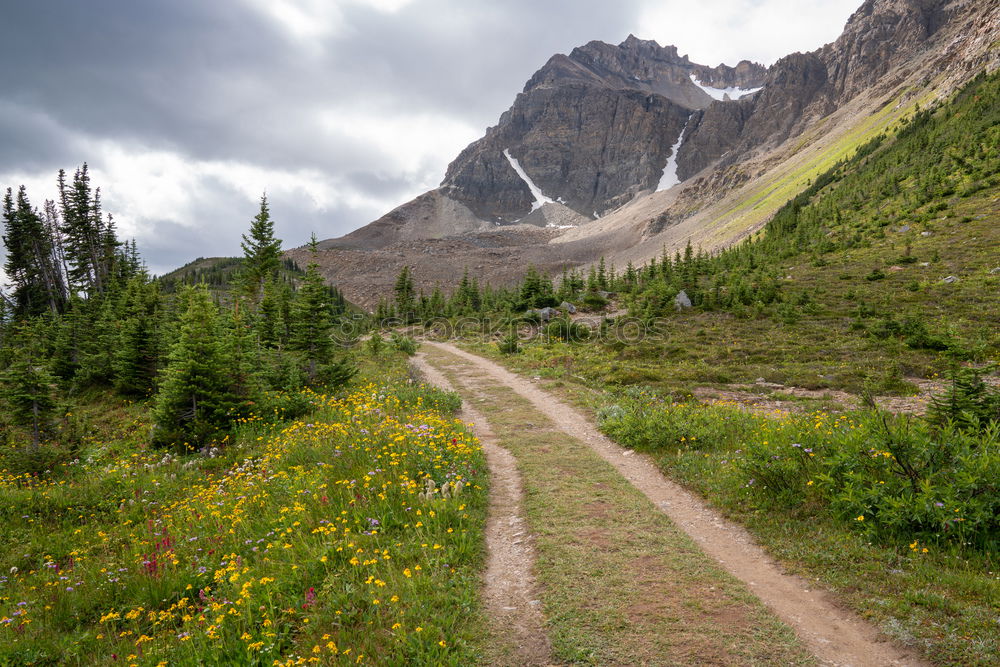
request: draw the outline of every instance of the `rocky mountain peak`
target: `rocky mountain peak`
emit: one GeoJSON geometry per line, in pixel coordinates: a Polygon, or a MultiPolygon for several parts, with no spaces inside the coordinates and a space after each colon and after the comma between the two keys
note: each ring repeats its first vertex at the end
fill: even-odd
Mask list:
{"type": "Polygon", "coordinates": [[[462,152],[449,168],[441,189],[483,219],[505,224],[521,221],[545,199],[558,201],[588,218],[625,204],[641,192],[656,189],[692,112],[707,108],[717,100],[734,99],[763,84],[768,71],[759,64],[743,61],[735,66],[721,65],[713,68],[695,63],[672,46],[630,35],[618,45],[595,40],[552,58],[529,80],[511,107],[485,136],[462,152]]]}

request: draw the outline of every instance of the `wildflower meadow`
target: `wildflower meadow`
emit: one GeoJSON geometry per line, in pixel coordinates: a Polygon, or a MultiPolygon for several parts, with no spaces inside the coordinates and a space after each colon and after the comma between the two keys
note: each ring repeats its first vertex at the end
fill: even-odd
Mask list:
{"type": "MultiPolygon", "coordinates": [[[[179,456],[147,448],[137,436],[131,445],[95,442],[75,464],[37,475],[0,473],[0,665],[82,663],[137,665],[196,664],[468,664],[478,634],[476,589],[483,553],[486,471],[480,447],[465,426],[450,416],[455,397],[420,386],[361,384],[342,396],[301,391],[310,408],[300,420],[242,419],[226,442],[204,454],[179,456]]],[[[130,430],[138,432],[149,426],[136,421],[130,430]]]]}

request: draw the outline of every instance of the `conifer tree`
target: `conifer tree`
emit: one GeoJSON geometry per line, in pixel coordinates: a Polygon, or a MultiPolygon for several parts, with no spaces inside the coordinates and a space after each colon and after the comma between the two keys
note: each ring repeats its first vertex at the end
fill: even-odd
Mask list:
{"type": "Polygon", "coordinates": [[[113,293],[84,300],[84,308],[94,314],[90,328],[91,333],[79,341],[79,353],[80,367],[77,373],[77,379],[85,384],[94,385],[102,385],[111,382],[114,377],[114,365],[116,349],[123,326],[123,315],[121,293],[113,293]]]}
{"type": "Polygon", "coordinates": [[[68,381],[74,378],[80,368],[81,354],[81,347],[87,332],[91,332],[93,323],[84,306],[84,301],[78,296],[74,295],[70,299],[65,313],[58,317],[55,322],[52,344],[52,370],[55,375],[63,380],[68,381]]]}
{"type": "Polygon", "coordinates": [[[7,254],[4,269],[13,286],[13,299],[18,317],[25,317],[40,314],[46,311],[55,313],[61,309],[63,298],[61,279],[53,265],[52,241],[38,212],[30,206],[25,187],[21,186],[16,197],[16,205],[11,189],[7,189],[3,202],[2,211],[4,230],[3,241],[7,249],[7,254]]]}
{"type": "Polygon", "coordinates": [[[249,233],[242,236],[241,246],[244,252],[244,265],[241,278],[243,291],[255,304],[261,301],[267,279],[272,277],[276,278],[280,268],[281,240],[274,237],[274,224],[271,219],[266,194],[261,196],[259,212],[252,221],[249,233]]]}
{"type": "Polygon", "coordinates": [[[158,446],[187,443],[189,449],[205,445],[228,425],[237,402],[231,390],[223,345],[221,340],[216,309],[205,286],[200,285],[194,288],[188,288],[187,307],[180,319],[179,336],[172,348],[162,384],[155,403],[153,441],[158,446]]]}
{"type": "Polygon", "coordinates": [[[319,271],[319,265],[316,260],[318,251],[316,238],[314,233],[309,244],[311,258],[305,276],[294,301],[290,347],[304,354],[306,361],[308,381],[313,383],[317,377],[318,365],[328,362],[333,348],[333,342],[330,336],[333,324],[329,300],[330,294],[319,271]]]}
{"type": "Polygon", "coordinates": [[[3,375],[3,396],[8,406],[10,416],[14,423],[29,427],[31,432],[31,440],[28,447],[29,451],[38,451],[42,434],[50,422],[56,405],[54,394],[55,382],[35,344],[31,332],[24,332],[20,337],[22,342],[11,349],[15,357],[3,375]]]}
{"type": "Polygon", "coordinates": [[[428,301],[428,315],[431,317],[440,317],[445,315],[446,307],[446,301],[440,287],[437,284],[428,301]]]}
{"type": "Polygon", "coordinates": [[[146,281],[145,276],[139,275],[129,280],[124,293],[121,319],[116,342],[113,348],[112,367],[115,388],[121,393],[142,396],[150,393],[156,374],[158,361],[156,331],[160,298],[157,286],[146,281]]]}
{"type": "Polygon", "coordinates": [[[404,266],[400,271],[397,277],[394,288],[396,311],[396,315],[406,324],[412,323],[415,319],[416,315],[416,304],[414,287],[409,266],[404,266]]]}
{"type": "Polygon", "coordinates": [[[99,188],[92,192],[88,167],[85,162],[75,173],[72,184],[67,187],[65,171],[60,170],[58,178],[62,216],[61,229],[69,273],[69,281],[75,288],[88,294],[103,293],[112,268],[110,264],[116,255],[107,251],[109,246],[117,244],[112,223],[105,227],[102,214],[99,188]]]}
{"type": "Polygon", "coordinates": [[[534,266],[530,266],[521,285],[519,294],[520,308],[541,308],[556,305],[551,279],[540,274],[534,266]]]}
{"type": "Polygon", "coordinates": [[[638,283],[638,274],[632,262],[630,260],[627,264],[625,272],[622,279],[626,289],[630,290],[638,283]]]}
{"type": "Polygon", "coordinates": [[[284,325],[282,321],[281,294],[280,288],[273,276],[269,276],[265,282],[262,297],[258,306],[255,323],[256,334],[260,345],[264,347],[277,347],[281,341],[281,335],[284,325]]]}
{"type": "Polygon", "coordinates": [[[228,371],[231,390],[235,401],[243,402],[253,400],[260,391],[261,361],[261,349],[255,339],[255,333],[248,320],[246,309],[242,307],[241,302],[237,299],[224,318],[223,354],[228,371]]]}

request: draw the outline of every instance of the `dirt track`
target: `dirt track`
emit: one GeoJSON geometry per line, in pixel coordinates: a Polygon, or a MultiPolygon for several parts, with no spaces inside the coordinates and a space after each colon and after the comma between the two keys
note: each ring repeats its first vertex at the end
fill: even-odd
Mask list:
{"type": "MultiPolygon", "coordinates": [[[[599,433],[583,414],[522,378],[494,363],[449,344],[425,342],[459,358],[480,376],[510,389],[531,402],[535,408],[546,415],[563,431],[588,446],[609,463],[693,539],[704,552],[719,562],[723,568],[745,583],[780,618],[794,630],[818,659],[829,665],[925,665],[914,653],[889,642],[877,630],[837,604],[826,592],[813,589],[809,582],[785,573],[752,539],[744,529],[724,519],[697,497],[664,477],[648,458],[618,446],[599,433]]],[[[503,607],[516,605],[519,591],[494,590],[490,595],[508,596],[515,603],[493,602],[503,607]]],[[[504,548],[495,541],[511,539],[494,530],[489,538],[491,552],[504,548]]],[[[430,370],[427,377],[434,383],[444,379],[435,375],[430,370]]],[[[485,424],[481,416],[469,414],[474,422],[485,424]]],[[[503,475],[504,464],[497,463],[498,474],[503,475]]],[[[526,629],[514,626],[513,631],[518,634],[526,629]]],[[[526,552],[514,558],[531,558],[526,552]]]]}

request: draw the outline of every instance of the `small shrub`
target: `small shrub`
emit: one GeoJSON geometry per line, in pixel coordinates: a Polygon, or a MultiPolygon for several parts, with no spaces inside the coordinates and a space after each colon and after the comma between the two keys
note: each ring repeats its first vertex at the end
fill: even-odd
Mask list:
{"type": "Polygon", "coordinates": [[[882,280],[886,278],[886,274],[879,268],[874,268],[872,272],[865,276],[865,280],[872,281],[877,281],[882,280]]]}
{"type": "Polygon", "coordinates": [[[338,389],[346,385],[358,372],[358,368],[346,358],[331,363],[322,365],[318,370],[317,378],[320,385],[332,390],[338,389]]]}
{"type": "Polygon", "coordinates": [[[579,323],[566,318],[557,318],[549,323],[546,329],[547,336],[552,339],[559,339],[568,342],[579,342],[588,340],[590,337],[590,329],[579,323]]]}
{"type": "Polygon", "coordinates": [[[43,443],[38,448],[18,447],[5,452],[0,459],[0,469],[5,469],[11,473],[29,474],[38,477],[45,477],[59,466],[73,458],[72,452],[54,443],[43,443]]]}
{"type": "Polygon", "coordinates": [[[498,351],[503,354],[508,355],[519,353],[520,349],[518,338],[516,334],[511,333],[500,341],[497,344],[498,351]]]}
{"type": "Polygon", "coordinates": [[[391,340],[394,349],[404,353],[408,356],[414,356],[419,346],[419,343],[411,337],[402,335],[398,333],[393,333],[391,340]]]}
{"type": "Polygon", "coordinates": [[[952,424],[958,429],[975,431],[988,428],[990,424],[1000,423],[1000,390],[992,389],[983,381],[983,371],[971,368],[956,368],[949,375],[950,387],[942,393],[934,396],[928,408],[927,419],[933,425],[939,428],[952,424]]]}
{"type": "Polygon", "coordinates": [[[366,342],[366,347],[369,353],[373,356],[379,356],[385,348],[386,346],[385,340],[380,333],[375,331],[366,342]]]}
{"type": "Polygon", "coordinates": [[[608,300],[596,292],[591,290],[586,292],[583,296],[581,302],[583,306],[590,310],[595,311],[604,309],[608,304],[608,300]]]}
{"type": "Polygon", "coordinates": [[[784,324],[793,325],[800,321],[802,315],[800,311],[793,305],[789,303],[784,303],[777,307],[776,313],[778,317],[784,324]]]}
{"type": "Polygon", "coordinates": [[[453,414],[459,411],[462,405],[462,398],[454,392],[443,390],[433,386],[424,384],[410,384],[394,390],[402,406],[414,406],[419,405],[436,411],[453,414]]]}
{"type": "Polygon", "coordinates": [[[884,340],[899,335],[902,331],[902,327],[900,323],[896,321],[891,317],[886,317],[880,321],[870,329],[871,335],[877,339],[884,340]]]}
{"type": "Polygon", "coordinates": [[[946,337],[938,335],[932,335],[928,330],[922,321],[912,318],[908,318],[903,320],[900,328],[900,332],[907,346],[913,349],[923,349],[939,351],[950,349],[950,344],[946,337]]]}

